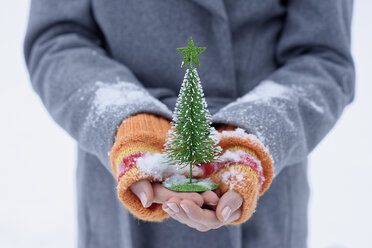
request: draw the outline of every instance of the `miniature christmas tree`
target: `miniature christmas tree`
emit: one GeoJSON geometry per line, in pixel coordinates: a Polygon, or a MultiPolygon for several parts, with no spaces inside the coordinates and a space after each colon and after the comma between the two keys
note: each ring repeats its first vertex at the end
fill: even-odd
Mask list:
{"type": "Polygon", "coordinates": [[[163,184],[168,188],[177,191],[205,191],[215,189],[216,185],[211,182],[210,179],[192,179],[192,170],[194,166],[198,166],[202,163],[217,162],[217,157],[221,150],[220,146],[215,146],[216,142],[211,136],[216,131],[211,125],[211,116],[207,108],[207,104],[205,100],[200,80],[196,68],[193,68],[193,64],[200,66],[198,55],[202,53],[206,48],[202,47],[195,47],[191,36],[187,48],[178,48],[176,49],[184,55],[184,59],[181,66],[182,67],[190,63],[190,69],[187,69],[176,104],[173,114],[172,127],[165,145],[165,153],[168,163],[182,167],[189,166],[190,173],[188,180],[179,180],[171,184],[163,184]]]}

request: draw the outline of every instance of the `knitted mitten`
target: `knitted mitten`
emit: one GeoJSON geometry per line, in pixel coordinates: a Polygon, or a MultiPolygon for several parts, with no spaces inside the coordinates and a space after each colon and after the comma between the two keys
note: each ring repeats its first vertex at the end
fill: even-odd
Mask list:
{"type": "Polygon", "coordinates": [[[222,194],[229,190],[235,190],[243,197],[242,212],[241,217],[230,224],[239,224],[248,220],[255,211],[258,198],[267,190],[271,183],[273,176],[273,162],[269,153],[261,143],[254,135],[245,133],[243,129],[228,125],[218,128],[218,137],[219,141],[217,145],[221,146],[222,150],[220,158],[221,162],[202,164],[201,168],[206,176],[208,176],[218,185],[222,194]]]}
{"type": "Polygon", "coordinates": [[[167,136],[167,133],[171,126],[170,122],[164,118],[152,114],[140,113],[126,119],[119,127],[114,145],[111,151],[110,156],[113,173],[118,182],[117,192],[119,198],[125,207],[134,215],[142,220],[155,221],[160,221],[170,216],[162,210],[161,204],[152,204],[149,208],[144,208],[137,196],[133,194],[129,187],[134,183],[140,180],[145,179],[156,181],[160,181],[164,178],[154,177],[153,173],[145,173],[150,169],[144,158],[147,157],[147,163],[151,158],[155,158],[160,155],[167,136]]]}

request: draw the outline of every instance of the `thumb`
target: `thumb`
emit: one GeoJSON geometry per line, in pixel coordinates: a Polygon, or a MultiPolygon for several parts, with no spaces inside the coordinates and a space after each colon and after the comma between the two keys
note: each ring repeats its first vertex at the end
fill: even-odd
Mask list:
{"type": "Polygon", "coordinates": [[[226,222],[232,214],[242,206],[243,200],[242,196],[238,193],[235,191],[228,191],[224,194],[223,194],[219,201],[217,206],[216,213],[218,219],[223,222],[226,222]]]}
{"type": "Polygon", "coordinates": [[[151,206],[153,202],[154,196],[152,187],[151,183],[147,180],[141,180],[135,183],[130,186],[130,190],[138,197],[141,202],[143,206],[143,207],[147,208],[151,206]]]}

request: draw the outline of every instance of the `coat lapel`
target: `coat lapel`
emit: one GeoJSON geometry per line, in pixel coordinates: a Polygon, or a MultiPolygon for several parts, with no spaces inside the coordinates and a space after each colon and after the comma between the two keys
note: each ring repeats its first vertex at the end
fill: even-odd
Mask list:
{"type": "Polygon", "coordinates": [[[224,20],[227,21],[227,15],[225,7],[224,2],[223,0],[191,0],[193,1],[197,4],[206,9],[213,14],[213,15],[218,16],[224,20]]]}

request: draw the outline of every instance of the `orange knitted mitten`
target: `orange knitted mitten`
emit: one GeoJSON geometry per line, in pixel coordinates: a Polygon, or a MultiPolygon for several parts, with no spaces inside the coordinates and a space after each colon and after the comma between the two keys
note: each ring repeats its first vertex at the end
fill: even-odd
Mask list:
{"type": "Polygon", "coordinates": [[[155,221],[160,221],[170,216],[166,212],[162,211],[161,204],[153,204],[148,208],[144,208],[137,196],[133,194],[129,187],[134,183],[140,180],[145,179],[156,181],[162,181],[164,178],[159,174],[158,176],[150,171],[152,165],[148,160],[159,158],[169,129],[171,128],[170,122],[164,118],[152,114],[140,113],[126,119],[119,127],[114,145],[111,151],[110,156],[113,174],[118,181],[118,197],[126,208],[134,215],[142,220],[155,221]]]}
{"type": "Polygon", "coordinates": [[[242,212],[241,217],[230,224],[240,224],[248,220],[252,215],[256,208],[258,198],[269,188],[273,177],[273,162],[269,153],[257,138],[253,135],[245,133],[243,129],[228,125],[225,125],[218,129],[219,142],[217,145],[221,146],[222,152],[220,158],[221,162],[203,164],[202,167],[204,174],[209,176],[215,183],[219,185],[219,189],[224,193],[229,190],[235,190],[243,197],[242,212]]]}

